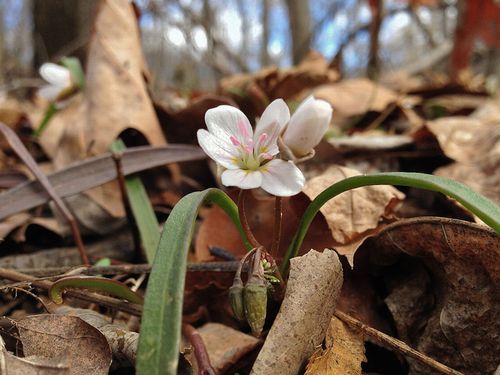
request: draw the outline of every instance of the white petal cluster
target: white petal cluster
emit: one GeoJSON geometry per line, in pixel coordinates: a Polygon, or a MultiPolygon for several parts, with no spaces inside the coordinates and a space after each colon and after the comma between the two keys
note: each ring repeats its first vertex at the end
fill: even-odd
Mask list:
{"type": "Polygon", "coordinates": [[[45,98],[50,101],[54,101],[58,99],[61,94],[71,89],[73,84],[70,71],[65,67],[52,63],[45,63],[40,66],[39,72],[41,76],[48,84],[42,87],[38,92],[39,95],[45,98]]]}
{"type": "Polygon", "coordinates": [[[197,134],[199,144],[209,157],[218,163],[224,170],[221,176],[222,183],[227,186],[235,186],[245,189],[260,188],[276,196],[289,196],[294,195],[301,191],[305,181],[303,174],[293,162],[275,158],[280,152],[277,141],[281,136],[288,149],[298,158],[307,154],[319,143],[327,128],[331,118],[332,110],[330,104],[309,96],[299,107],[291,118],[287,104],[281,99],[275,100],[267,107],[253,130],[248,119],[239,109],[225,105],[208,110],[205,117],[208,130],[200,129],[197,134]]]}

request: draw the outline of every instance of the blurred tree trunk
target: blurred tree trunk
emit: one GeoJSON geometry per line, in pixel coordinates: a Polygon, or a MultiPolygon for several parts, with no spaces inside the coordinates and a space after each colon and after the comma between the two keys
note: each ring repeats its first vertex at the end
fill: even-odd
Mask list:
{"type": "Polygon", "coordinates": [[[289,18],[292,40],[292,53],[293,63],[297,64],[306,56],[310,49],[311,41],[311,22],[309,4],[309,0],[286,0],[289,18]]]}
{"type": "Polygon", "coordinates": [[[97,4],[97,0],[73,0],[69,1],[63,0],[37,0],[33,2],[33,16],[34,28],[33,32],[34,46],[34,65],[38,67],[41,63],[52,60],[57,60],[66,55],[78,56],[84,62],[86,48],[93,20],[95,9],[97,4]]]}
{"type": "Polygon", "coordinates": [[[380,69],[379,46],[379,36],[382,20],[383,4],[383,0],[370,0],[369,3],[371,11],[372,17],[370,28],[370,44],[369,59],[367,73],[370,78],[374,79],[378,76],[380,69]]]}
{"type": "Polygon", "coordinates": [[[270,0],[262,0],[262,15],[261,20],[263,29],[260,56],[261,66],[267,66],[271,63],[270,58],[268,51],[269,42],[270,34],[269,22],[270,6],[270,0]]]}
{"type": "Polygon", "coordinates": [[[242,60],[246,62],[248,59],[249,54],[250,38],[250,27],[251,29],[250,20],[248,14],[245,8],[246,0],[237,0],[237,4],[238,12],[240,16],[241,20],[241,26],[242,42],[240,48],[240,56],[242,60]]]}

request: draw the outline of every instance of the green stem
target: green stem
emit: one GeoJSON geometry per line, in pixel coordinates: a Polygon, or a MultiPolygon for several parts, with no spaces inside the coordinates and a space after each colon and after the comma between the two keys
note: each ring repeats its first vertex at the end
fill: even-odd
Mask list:
{"type": "Polygon", "coordinates": [[[44,116],[42,120],[36,129],[33,133],[33,137],[38,138],[43,132],[51,119],[56,112],[58,111],[55,103],[53,102],[48,105],[48,106],[45,112],[44,116]]]}
{"type": "Polygon", "coordinates": [[[291,242],[286,254],[280,267],[281,272],[284,276],[288,268],[290,259],[296,256],[302,244],[309,227],[315,216],[323,205],[328,201],[338,195],[346,191],[364,186],[379,185],[392,185],[405,186],[440,192],[450,197],[455,199],[477,216],[485,223],[491,227],[498,233],[500,233],[500,208],[491,201],[483,196],[475,192],[461,183],[436,176],[419,173],[392,172],[369,175],[363,175],[347,178],[334,184],[325,190],[314,199],[303,214],[298,230],[291,242]]]}

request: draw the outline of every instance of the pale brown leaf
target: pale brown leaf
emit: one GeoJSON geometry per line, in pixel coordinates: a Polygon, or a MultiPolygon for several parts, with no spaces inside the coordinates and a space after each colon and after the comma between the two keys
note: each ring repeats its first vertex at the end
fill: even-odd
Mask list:
{"type": "Polygon", "coordinates": [[[336,317],[332,317],[325,341],[326,343],[326,349],[319,349],[312,355],[307,367],[305,375],[330,375],[334,374],[353,375],[362,375],[361,362],[366,361],[364,353],[364,339],[363,334],[352,329],[336,317]]]}

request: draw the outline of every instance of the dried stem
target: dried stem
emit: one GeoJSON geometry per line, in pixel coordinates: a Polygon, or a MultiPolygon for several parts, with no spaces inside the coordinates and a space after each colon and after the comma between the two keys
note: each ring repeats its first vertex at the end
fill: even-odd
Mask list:
{"type": "Polygon", "coordinates": [[[135,249],[138,255],[141,251],[141,245],[140,236],[138,232],[134,216],[131,209],[126,189],[124,172],[122,163],[123,151],[116,151],[112,150],[112,157],[115,164],[117,175],[117,179],[118,183],[123,204],[128,222],[131,228],[134,245],[134,249],[135,249]]]}
{"type": "Polygon", "coordinates": [[[405,343],[373,328],[368,326],[356,319],[343,312],[336,310],[334,315],[350,326],[361,331],[368,336],[380,343],[398,351],[403,354],[413,358],[443,374],[450,375],[463,375],[463,373],[453,369],[439,362],[412,348],[405,343]]]}
{"type": "Polygon", "coordinates": [[[64,202],[59,196],[44,173],[40,169],[36,162],[31,155],[14,131],[5,124],[0,122],[0,128],[10,146],[26,165],[35,176],[53,201],[69,225],[71,230],[83,264],[86,265],[90,265],[76,221],[74,217],[64,202]]]}
{"type": "Polygon", "coordinates": [[[196,359],[198,366],[198,373],[201,375],[215,375],[216,373],[212,366],[210,362],[209,356],[202,338],[198,331],[191,325],[187,323],[182,323],[182,331],[183,335],[187,338],[193,347],[196,359]]]}
{"type": "Polygon", "coordinates": [[[256,248],[262,245],[257,241],[252,232],[247,220],[245,208],[245,201],[247,193],[247,190],[241,189],[239,194],[238,201],[237,206],[238,204],[239,217],[244,231],[248,239],[252,246],[256,248]]]}
{"type": "Polygon", "coordinates": [[[271,248],[271,256],[275,258],[278,256],[282,226],[282,197],[275,196],[274,218],[273,237],[273,242],[271,248]]]}
{"type": "MultiPolygon", "coordinates": [[[[147,264],[125,264],[123,265],[100,266],[82,267],[73,267],[69,266],[65,267],[33,268],[18,269],[15,271],[34,277],[43,277],[58,278],[66,275],[70,270],[72,275],[106,275],[129,274],[137,274],[150,273],[151,269],[151,265],[147,264]]],[[[191,263],[187,265],[187,272],[235,272],[240,262],[238,261],[225,261],[221,262],[213,262],[191,263]]]]}

